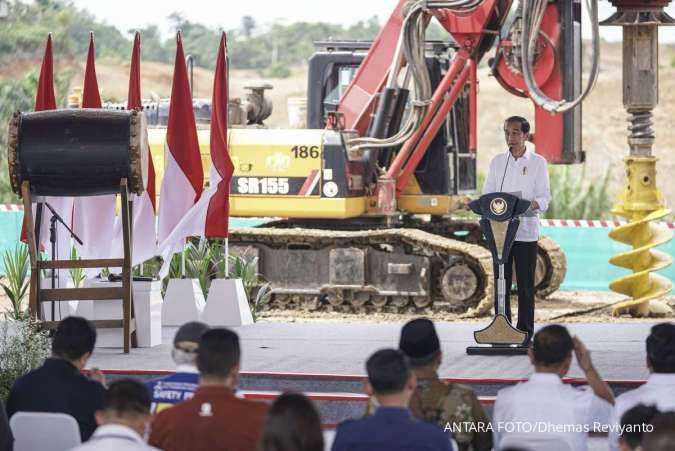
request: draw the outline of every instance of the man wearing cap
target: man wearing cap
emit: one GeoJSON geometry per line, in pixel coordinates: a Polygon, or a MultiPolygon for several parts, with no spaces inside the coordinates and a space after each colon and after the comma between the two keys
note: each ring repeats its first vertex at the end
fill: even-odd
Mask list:
{"type": "Polygon", "coordinates": [[[146,385],[151,395],[152,404],[151,411],[153,415],[180,402],[192,398],[199,383],[199,373],[196,366],[196,358],[200,338],[209,328],[206,324],[194,321],[186,323],[180,327],[174,338],[174,344],[171,354],[172,358],[176,365],[176,372],[172,375],[147,382],[146,385]]]}
{"type": "MultiPolygon", "coordinates": [[[[403,326],[398,347],[408,357],[411,369],[417,378],[417,386],[410,399],[409,408],[416,418],[436,424],[445,429],[447,425],[462,425],[452,430],[452,436],[457,443],[460,451],[472,450],[477,451],[488,451],[492,449],[492,436],[488,426],[489,421],[477,397],[469,387],[454,383],[446,383],[440,380],[437,372],[442,360],[439,338],[432,321],[423,317],[409,321],[403,326]]],[[[370,400],[368,414],[374,411],[374,400],[370,400]]]]}
{"type": "Polygon", "coordinates": [[[460,451],[472,450],[477,451],[489,451],[492,447],[492,437],[488,427],[489,421],[477,397],[469,387],[454,383],[446,383],[440,380],[437,372],[442,360],[439,338],[432,321],[420,317],[405,324],[401,332],[399,348],[409,359],[411,368],[417,377],[417,387],[410,400],[410,408],[414,416],[425,421],[435,423],[444,428],[448,425],[462,425],[452,431],[460,451]]]}

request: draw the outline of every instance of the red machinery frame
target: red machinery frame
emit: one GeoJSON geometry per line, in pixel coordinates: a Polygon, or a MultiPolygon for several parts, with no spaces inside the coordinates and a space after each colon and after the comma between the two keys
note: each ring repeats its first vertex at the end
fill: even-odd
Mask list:
{"type": "MultiPolygon", "coordinates": [[[[496,12],[499,0],[485,0],[481,5],[468,12],[458,12],[446,9],[435,10],[431,12],[460,46],[453,58],[449,69],[432,96],[430,104],[420,126],[399,151],[386,173],[377,183],[378,198],[388,201],[394,198],[394,193],[381,193],[396,187],[395,197],[399,197],[444,121],[446,116],[467,84],[469,85],[469,147],[471,152],[477,152],[477,48],[486,36],[496,32],[486,28],[496,12]]],[[[377,95],[385,85],[404,21],[403,10],[406,0],[400,0],[388,21],[373,43],[352,82],[341,99],[337,110],[344,115],[346,128],[356,130],[360,136],[365,136],[376,103],[377,95]]],[[[562,98],[562,78],[558,66],[557,50],[560,29],[558,13],[555,3],[548,6],[541,28],[540,52],[534,67],[536,81],[545,93],[553,98],[562,98]]],[[[535,134],[534,141],[537,151],[552,162],[561,162],[563,127],[562,115],[554,115],[535,106],[535,122],[540,132],[535,134]]],[[[496,74],[500,82],[512,94],[527,96],[527,91],[521,74],[509,67],[503,56],[498,63],[496,74]]],[[[509,52],[511,41],[505,40],[500,44],[504,51],[509,52]]],[[[388,207],[381,206],[382,211],[392,211],[388,207]]]]}

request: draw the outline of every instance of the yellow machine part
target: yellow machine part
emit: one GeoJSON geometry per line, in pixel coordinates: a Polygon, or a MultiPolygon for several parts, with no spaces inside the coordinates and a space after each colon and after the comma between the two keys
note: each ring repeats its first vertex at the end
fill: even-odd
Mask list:
{"type": "Polygon", "coordinates": [[[620,195],[612,213],[626,218],[631,222],[609,231],[609,237],[622,243],[632,246],[632,250],[615,255],[608,261],[612,264],[631,270],[631,274],[612,281],[609,286],[611,290],[632,298],[616,305],[613,311],[614,315],[629,313],[634,316],[647,316],[650,311],[650,301],[661,298],[671,291],[672,285],[670,280],[654,272],[669,266],[673,260],[668,254],[652,249],[671,240],[673,235],[666,225],[658,222],[672,212],[666,208],[662,195],[656,187],[656,157],[629,157],[625,158],[627,186],[620,195]]]}
{"type": "MultiPolygon", "coordinates": [[[[228,135],[229,152],[234,166],[234,171],[230,196],[230,215],[238,217],[271,217],[344,219],[363,215],[366,210],[366,197],[327,197],[321,195],[323,182],[330,180],[331,170],[322,167],[324,130],[270,129],[243,128],[229,130],[228,135]]],[[[166,130],[157,128],[147,131],[155,166],[157,193],[159,197],[164,170],[164,145],[166,130]]],[[[197,130],[205,179],[207,182],[211,162],[208,129],[197,130]]]]}

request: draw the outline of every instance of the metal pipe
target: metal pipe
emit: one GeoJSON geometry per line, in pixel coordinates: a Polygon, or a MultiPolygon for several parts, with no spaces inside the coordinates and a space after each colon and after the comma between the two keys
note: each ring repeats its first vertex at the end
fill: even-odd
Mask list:
{"type": "Polygon", "coordinates": [[[189,77],[190,83],[189,81],[191,97],[194,98],[194,57],[190,54],[188,54],[186,58],[186,65],[188,69],[189,73],[189,77]]]}
{"type": "Polygon", "coordinates": [[[397,179],[397,195],[400,195],[408,180],[416,168],[440,128],[444,123],[447,116],[457,100],[469,77],[470,70],[470,66],[465,66],[459,76],[448,95],[445,99],[436,113],[434,114],[433,119],[429,125],[425,130],[417,146],[415,146],[414,151],[403,167],[401,174],[397,179]]]}
{"type": "Polygon", "coordinates": [[[427,112],[420,125],[411,137],[405,143],[391,165],[386,174],[387,178],[397,178],[401,169],[419,140],[427,126],[428,126],[442,102],[444,96],[451,87],[456,78],[458,73],[465,67],[470,55],[466,50],[460,49],[453,60],[451,67],[441,81],[438,87],[433,95],[427,112]]]}
{"type": "Polygon", "coordinates": [[[469,99],[469,151],[475,154],[477,151],[477,109],[478,105],[477,98],[477,86],[478,82],[477,75],[477,65],[473,60],[469,61],[470,67],[469,86],[470,84],[469,99]]]}

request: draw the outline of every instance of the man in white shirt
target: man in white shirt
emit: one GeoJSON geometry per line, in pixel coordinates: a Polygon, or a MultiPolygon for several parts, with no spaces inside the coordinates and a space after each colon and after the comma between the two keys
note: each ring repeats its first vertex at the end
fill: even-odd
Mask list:
{"type": "Polygon", "coordinates": [[[154,447],[148,446],[143,438],[149,425],[150,417],[150,396],[144,384],[138,381],[130,379],[122,379],[112,383],[104,395],[103,408],[95,414],[98,427],[87,442],[70,451],[159,451],[154,447]]]}
{"type": "Polygon", "coordinates": [[[614,427],[610,432],[609,437],[610,450],[618,450],[618,434],[616,429],[623,414],[637,404],[654,405],[662,412],[675,410],[675,323],[661,323],[652,327],[651,332],[646,341],[647,364],[650,374],[645,384],[634,390],[624,393],[617,397],[612,418],[614,427]]]}
{"type": "Polygon", "coordinates": [[[495,449],[499,451],[505,446],[516,447],[522,446],[538,438],[549,437],[567,442],[572,450],[579,451],[586,451],[587,433],[594,430],[595,423],[607,425],[611,412],[611,408],[614,398],[610,388],[601,378],[595,369],[591,360],[590,353],[578,338],[572,338],[565,327],[558,325],[549,325],[538,331],[529,350],[529,357],[535,368],[535,372],[528,381],[499,391],[494,406],[492,425],[495,449]],[[567,374],[572,360],[573,351],[591,389],[578,389],[563,383],[561,378],[567,374]]]}
{"type": "MultiPolygon", "coordinates": [[[[549,180],[546,159],[526,148],[525,144],[529,137],[530,125],[525,118],[517,116],[507,118],[504,124],[505,139],[508,146],[508,150],[495,156],[491,162],[488,175],[482,193],[505,192],[513,194],[522,199],[531,201],[531,208],[520,219],[520,224],[511,251],[508,262],[505,266],[505,277],[508,287],[505,302],[507,319],[511,320],[511,312],[509,298],[510,286],[507,282],[512,280],[512,266],[515,261],[518,301],[518,318],[516,327],[520,330],[528,333],[528,342],[532,339],[534,328],[534,299],[535,289],[534,282],[537,252],[537,242],[539,238],[539,223],[538,214],[547,210],[550,198],[549,180]]],[[[497,307],[495,301],[495,313],[497,307]]]]}

